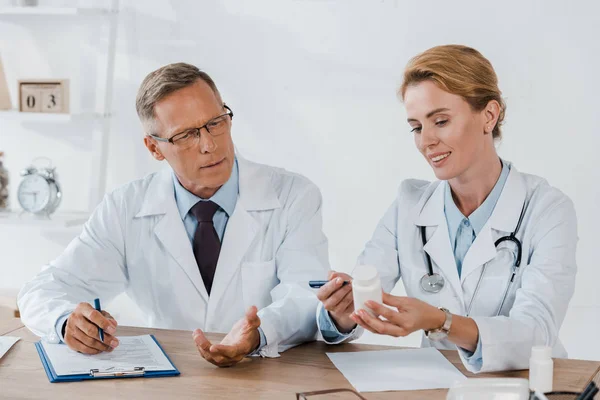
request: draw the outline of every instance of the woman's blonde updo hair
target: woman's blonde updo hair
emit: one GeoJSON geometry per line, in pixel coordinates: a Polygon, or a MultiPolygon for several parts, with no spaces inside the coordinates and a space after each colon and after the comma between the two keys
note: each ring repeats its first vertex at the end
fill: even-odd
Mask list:
{"type": "Polygon", "coordinates": [[[411,59],[405,70],[402,84],[399,90],[399,95],[403,98],[408,87],[427,80],[433,81],[439,88],[452,94],[458,95],[465,99],[475,111],[482,111],[491,100],[496,100],[500,106],[500,113],[496,124],[492,132],[494,139],[501,139],[501,125],[504,118],[506,106],[501,96],[497,76],[491,64],[481,53],[470,47],[459,45],[445,45],[431,48],[411,59]]]}

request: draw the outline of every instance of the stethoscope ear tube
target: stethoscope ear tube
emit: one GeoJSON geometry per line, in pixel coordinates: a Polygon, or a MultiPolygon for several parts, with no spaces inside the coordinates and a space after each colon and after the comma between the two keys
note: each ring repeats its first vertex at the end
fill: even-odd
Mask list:
{"type": "Polygon", "coordinates": [[[427,265],[428,269],[428,275],[431,276],[433,275],[433,269],[431,259],[424,249],[425,244],[427,243],[426,234],[426,227],[424,226],[420,226],[421,237],[423,246],[423,250],[427,265]]]}
{"type": "Polygon", "coordinates": [[[423,250],[428,269],[427,273],[421,278],[420,283],[421,289],[426,292],[431,293],[437,293],[441,291],[445,285],[445,281],[443,277],[439,274],[433,272],[432,262],[430,256],[426,252],[424,248],[426,241],[426,226],[421,226],[420,228],[423,245],[423,250]]]}

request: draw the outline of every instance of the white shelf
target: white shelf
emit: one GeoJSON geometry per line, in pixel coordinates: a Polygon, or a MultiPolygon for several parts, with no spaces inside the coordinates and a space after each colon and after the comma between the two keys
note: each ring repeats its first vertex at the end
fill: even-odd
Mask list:
{"type": "Polygon", "coordinates": [[[59,15],[66,16],[89,15],[106,15],[112,13],[111,9],[97,8],[85,8],[63,7],[58,7],[32,6],[28,7],[24,6],[16,6],[12,7],[0,7],[0,16],[38,15],[43,16],[59,15]]]}
{"type": "Polygon", "coordinates": [[[93,112],[85,113],[70,114],[62,113],[47,113],[25,112],[20,112],[17,110],[10,110],[6,111],[0,111],[0,120],[16,121],[21,122],[67,122],[83,120],[101,119],[107,117],[103,114],[99,113],[91,113],[93,112]]]}
{"type": "MultiPolygon", "coordinates": [[[[67,123],[74,121],[90,121],[93,127],[91,164],[92,168],[90,181],[89,210],[93,210],[101,201],[105,193],[109,143],[109,133],[111,126],[111,118],[115,68],[115,61],[118,26],[119,20],[120,0],[109,0],[110,5],[105,7],[68,7],[24,6],[0,7],[0,18],[12,18],[19,23],[37,21],[36,16],[49,17],[56,16],[56,21],[66,20],[75,21],[77,16],[95,16],[104,17],[109,24],[109,28],[107,33],[108,45],[106,55],[106,74],[104,78],[97,74],[99,79],[105,79],[102,99],[97,96],[95,102],[96,106],[92,108],[93,112],[69,114],[31,113],[24,113],[13,110],[0,111],[0,126],[7,121],[16,121],[23,124],[32,129],[45,129],[44,124],[67,123]],[[27,20],[31,15],[33,19],[27,20]]],[[[49,220],[44,220],[19,217],[14,213],[0,214],[0,224],[31,225],[41,225],[50,228],[54,227],[79,225],[85,221],[87,215],[80,213],[74,216],[70,213],[58,213],[49,220]]],[[[93,58],[89,57],[88,65],[92,64],[96,67],[93,58]]],[[[90,52],[83,52],[82,57],[90,52]]],[[[46,234],[52,229],[45,229],[46,234]]]]}
{"type": "Polygon", "coordinates": [[[19,211],[0,211],[0,225],[36,226],[44,228],[65,228],[83,225],[89,217],[89,213],[83,212],[58,212],[52,215],[48,218],[41,216],[37,216],[26,213],[22,213],[19,211]]]}

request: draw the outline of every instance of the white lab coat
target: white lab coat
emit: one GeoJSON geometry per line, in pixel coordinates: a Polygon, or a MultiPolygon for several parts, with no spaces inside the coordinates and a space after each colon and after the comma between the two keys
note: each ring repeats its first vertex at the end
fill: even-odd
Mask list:
{"type": "Polygon", "coordinates": [[[125,185],[106,196],[85,225],[80,236],[73,240],[62,254],[22,288],[18,300],[23,323],[36,334],[54,342],[59,341],[54,329],[58,318],[72,311],[79,302],[90,302],[98,296],[105,304],[124,290],[140,306],[149,327],[188,330],[199,328],[209,332],[228,332],[249,306],[257,305],[268,346],[260,352],[266,356],[274,356],[290,347],[316,338],[315,308],[319,302],[308,284],[310,279],[325,279],[329,268],[327,240],[322,231],[321,196],[317,187],[306,178],[283,170],[250,162],[238,156],[239,174],[239,195],[235,209],[227,224],[210,297],[205,288],[187,235],[176,204],[170,169],[125,185]]]}
{"type": "MultiPolygon", "coordinates": [[[[483,265],[487,263],[487,268],[472,307],[471,316],[478,326],[482,349],[483,366],[479,369],[468,363],[463,352],[459,351],[465,367],[472,372],[485,372],[528,368],[532,345],[545,345],[553,347],[553,356],[564,358],[568,356],[558,337],[575,285],[576,267],[577,222],[573,202],[558,189],[551,187],[543,178],[521,173],[513,166],[491,217],[478,235],[464,258],[461,277],[459,279],[444,212],[444,183],[413,180],[404,181],[400,186],[397,197],[378,225],[370,241],[359,258],[359,264],[373,264],[379,269],[384,292],[390,292],[401,277],[408,296],[420,299],[436,307],[444,307],[454,314],[465,315],[481,274],[483,265]],[[517,235],[522,244],[522,260],[520,268],[499,316],[495,316],[511,273],[512,262],[500,259],[494,244],[497,239],[510,234],[515,230],[524,202],[526,206],[523,222],[517,235]],[[424,250],[430,255],[434,270],[445,278],[445,286],[438,294],[425,293],[420,287],[420,280],[427,271],[424,250]],[[423,248],[419,226],[426,226],[427,240],[423,248]]],[[[429,341],[423,334],[422,347],[434,346],[440,349],[457,349],[449,340],[438,342],[429,341]]],[[[499,248],[506,247],[515,248],[510,244],[500,244],[499,248]]],[[[352,339],[361,335],[359,329],[352,339]]]]}

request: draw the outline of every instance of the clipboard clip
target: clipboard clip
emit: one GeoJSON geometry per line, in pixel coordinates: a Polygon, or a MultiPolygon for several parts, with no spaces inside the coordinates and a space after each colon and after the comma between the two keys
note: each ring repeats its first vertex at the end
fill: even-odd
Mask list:
{"type": "Polygon", "coordinates": [[[90,376],[95,377],[128,377],[143,376],[145,373],[145,367],[136,367],[132,370],[110,371],[100,371],[97,369],[90,369],[90,376]]]}

